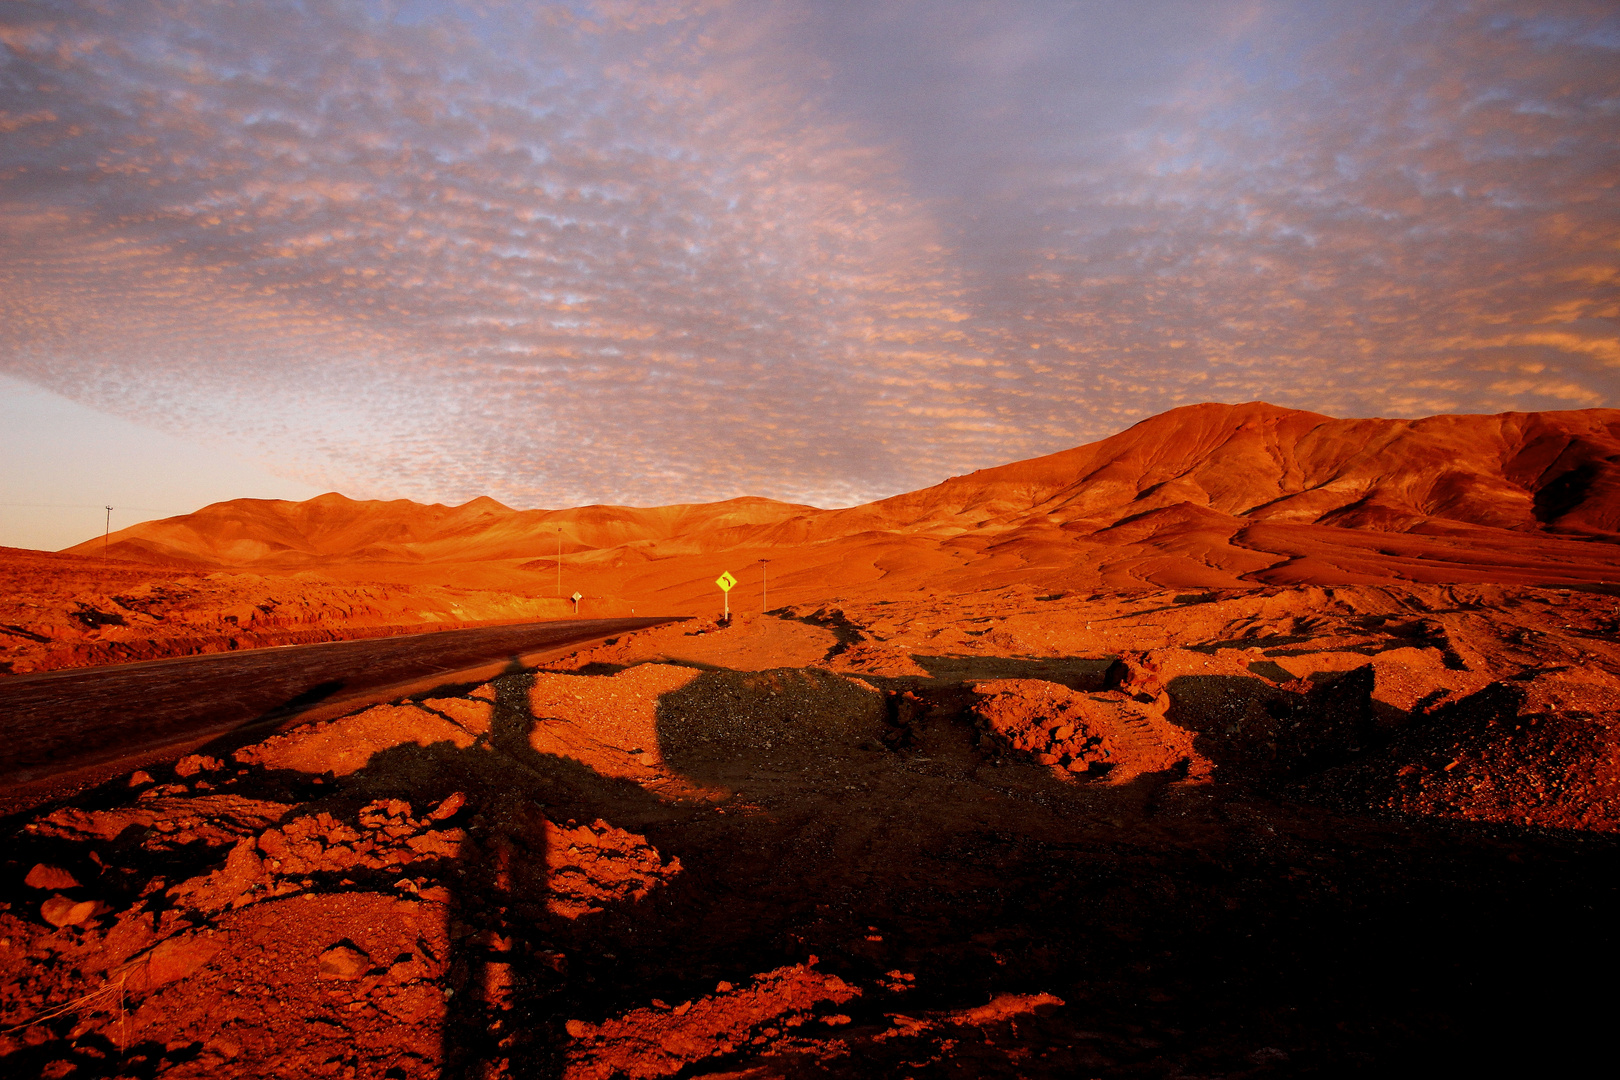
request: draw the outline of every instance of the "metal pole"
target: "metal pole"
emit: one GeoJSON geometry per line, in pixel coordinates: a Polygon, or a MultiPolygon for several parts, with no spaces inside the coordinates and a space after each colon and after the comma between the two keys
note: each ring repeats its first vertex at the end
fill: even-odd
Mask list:
{"type": "Polygon", "coordinates": [[[556,594],[560,599],[561,595],[561,571],[562,549],[562,531],[559,527],[557,534],[556,586],[556,594]]]}
{"type": "Polygon", "coordinates": [[[113,508],[110,506],[105,506],[106,516],[104,531],[104,558],[108,557],[108,548],[110,536],[110,513],[113,508]]]}
{"type": "Polygon", "coordinates": [[[762,616],[768,609],[768,562],[771,560],[762,558],[759,561],[762,567],[762,616]]]}

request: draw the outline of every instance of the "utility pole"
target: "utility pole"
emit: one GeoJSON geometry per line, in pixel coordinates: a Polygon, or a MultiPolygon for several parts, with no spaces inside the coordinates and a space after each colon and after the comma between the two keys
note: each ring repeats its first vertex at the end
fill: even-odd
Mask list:
{"type": "Polygon", "coordinates": [[[108,557],[108,548],[110,537],[110,514],[113,507],[105,505],[106,517],[104,529],[104,558],[108,557]]]}
{"type": "Polygon", "coordinates": [[[762,568],[762,616],[768,609],[768,564],[770,559],[762,558],[758,560],[762,568]]]}

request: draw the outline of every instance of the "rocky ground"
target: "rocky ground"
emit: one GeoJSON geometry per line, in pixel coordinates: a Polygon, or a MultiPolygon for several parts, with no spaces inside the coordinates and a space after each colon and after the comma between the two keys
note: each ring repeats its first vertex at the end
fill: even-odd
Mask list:
{"type": "Polygon", "coordinates": [[[260,647],[362,638],[457,627],[564,617],[571,610],[565,601],[499,592],[413,584],[352,583],[330,580],[313,571],[277,576],[155,565],[0,547],[0,676],[260,647]]]}
{"type": "Polygon", "coordinates": [[[1091,595],[1003,589],[960,597],[794,607],[744,621],[660,627],[481,684],[451,684],[242,747],[209,749],[0,822],[0,1069],[13,1076],[625,1076],[1285,1076],[1530,1068],[1546,1073],[1605,1049],[1607,976],[1617,958],[1613,917],[1620,874],[1617,601],[1605,588],[1361,586],[1091,595]]]}

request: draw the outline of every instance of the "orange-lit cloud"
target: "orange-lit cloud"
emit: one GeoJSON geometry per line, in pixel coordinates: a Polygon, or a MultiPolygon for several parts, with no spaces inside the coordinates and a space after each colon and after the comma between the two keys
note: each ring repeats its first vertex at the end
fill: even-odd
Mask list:
{"type": "Polygon", "coordinates": [[[123,1],[0,6],[0,367],[59,392],[237,450],[346,492],[458,501],[485,492],[518,505],[691,500],[754,493],[832,505],[881,496],[969,469],[1072,445],[1186,401],[1264,399],[1346,416],[1620,404],[1620,205],[1620,18],[1607,3],[1140,4],[702,3],[254,3],[123,1]]]}

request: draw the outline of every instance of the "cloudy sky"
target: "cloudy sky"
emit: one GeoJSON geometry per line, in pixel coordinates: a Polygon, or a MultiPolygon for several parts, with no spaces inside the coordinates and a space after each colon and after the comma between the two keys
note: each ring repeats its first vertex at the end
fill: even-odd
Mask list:
{"type": "MultiPolygon", "coordinates": [[[[843,506],[1098,438],[1181,403],[1258,399],[1345,416],[1620,406],[1620,9],[1611,2],[972,1],[681,0],[542,3],[315,0],[28,0],[0,3],[0,388],[47,449],[104,423],[126,424],[128,457],[163,460],[177,441],[241,468],[242,495],[316,492],[457,502],[485,493],[518,507],[706,500],[748,494],[843,506]]],[[[132,499],[64,464],[53,484],[65,505],[132,499]]],[[[43,448],[31,459],[37,487],[57,456],[43,448]]]]}

